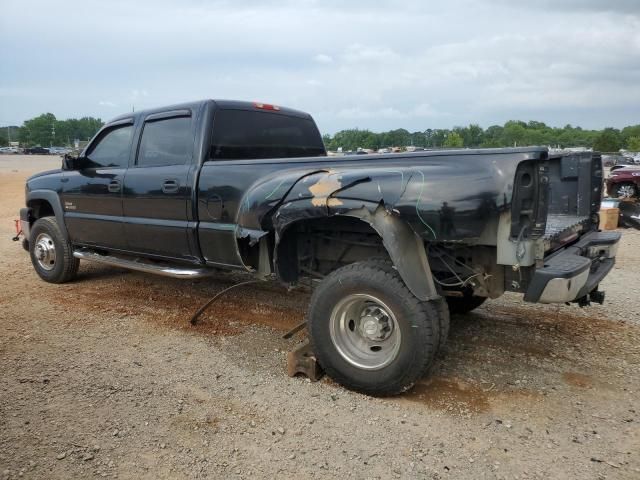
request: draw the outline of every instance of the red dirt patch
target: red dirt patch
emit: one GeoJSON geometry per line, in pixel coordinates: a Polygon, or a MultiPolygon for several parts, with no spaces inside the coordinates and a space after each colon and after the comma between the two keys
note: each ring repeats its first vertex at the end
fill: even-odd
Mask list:
{"type": "Polygon", "coordinates": [[[574,372],[564,372],[563,377],[564,381],[569,385],[578,387],[583,388],[591,388],[592,384],[592,380],[590,376],[574,372]]]}
{"type": "Polygon", "coordinates": [[[216,293],[229,286],[223,275],[219,284],[216,278],[208,282],[195,283],[116,271],[103,270],[86,276],[84,281],[61,286],[52,291],[51,301],[70,311],[80,310],[103,313],[108,312],[126,316],[140,316],[153,324],[217,335],[236,335],[246,330],[247,326],[257,324],[265,325],[285,332],[304,320],[304,308],[296,304],[296,293],[292,302],[283,290],[274,285],[248,285],[224,295],[211,305],[201,316],[196,326],[191,326],[189,320],[194,313],[216,293]],[[282,303],[276,304],[273,299],[283,299],[282,303]]]}
{"type": "Polygon", "coordinates": [[[404,396],[406,400],[423,403],[434,408],[447,411],[451,413],[478,413],[487,411],[490,407],[489,397],[488,393],[478,386],[469,383],[456,378],[450,378],[434,377],[422,383],[417,384],[409,393],[404,396]]]}

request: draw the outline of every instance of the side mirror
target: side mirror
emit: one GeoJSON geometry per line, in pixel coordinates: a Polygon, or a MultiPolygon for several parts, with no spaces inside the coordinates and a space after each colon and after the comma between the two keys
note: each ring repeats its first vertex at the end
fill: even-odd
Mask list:
{"type": "Polygon", "coordinates": [[[62,170],[80,170],[82,162],[82,157],[76,156],[69,154],[65,154],[62,161],[62,170]]]}

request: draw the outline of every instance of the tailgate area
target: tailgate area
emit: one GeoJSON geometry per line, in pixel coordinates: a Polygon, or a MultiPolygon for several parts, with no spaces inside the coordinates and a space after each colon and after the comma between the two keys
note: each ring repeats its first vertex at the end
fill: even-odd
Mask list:
{"type": "Polygon", "coordinates": [[[581,230],[588,226],[589,216],[566,215],[556,214],[550,214],[547,218],[546,228],[545,229],[544,238],[550,240],[556,239],[562,237],[566,232],[570,231],[581,230]]]}
{"type": "Polygon", "coordinates": [[[545,252],[550,253],[577,239],[581,233],[589,229],[590,220],[589,216],[554,214],[549,214],[547,218],[546,226],[543,238],[545,246],[545,252]]]}
{"type": "Polygon", "coordinates": [[[570,302],[586,296],[596,289],[600,281],[607,275],[614,265],[619,241],[621,236],[619,232],[599,232],[593,231],[586,234],[576,243],[545,257],[543,268],[536,268],[524,297],[525,302],[556,303],[570,302]]]}
{"type": "Polygon", "coordinates": [[[545,243],[545,252],[550,253],[565,245],[574,242],[587,231],[593,230],[592,226],[598,224],[594,221],[599,210],[602,188],[602,165],[600,156],[588,153],[549,157],[548,169],[549,187],[548,210],[543,238],[545,243]]]}

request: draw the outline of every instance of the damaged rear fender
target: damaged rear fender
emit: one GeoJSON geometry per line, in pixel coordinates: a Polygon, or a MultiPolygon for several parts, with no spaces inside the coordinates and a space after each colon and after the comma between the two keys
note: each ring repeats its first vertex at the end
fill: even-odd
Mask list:
{"type": "MultiPolygon", "coordinates": [[[[368,224],[380,237],[383,245],[395,267],[403,280],[412,293],[419,299],[425,301],[439,298],[431,272],[424,244],[422,240],[405,221],[401,220],[398,215],[379,205],[371,209],[364,207],[347,211],[341,215],[355,218],[368,224]]],[[[295,236],[287,233],[299,222],[313,220],[313,218],[307,217],[287,223],[286,227],[277,230],[275,240],[274,265],[279,278],[285,282],[295,282],[298,276],[297,255],[297,240],[295,236]]]]}
{"type": "Polygon", "coordinates": [[[348,211],[345,215],[355,217],[368,223],[382,238],[383,244],[400,276],[413,294],[419,299],[425,301],[439,298],[432,275],[423,241],[406,222],[400,219],[398,215],[380,205],[373,212],[366,208],[348,211]]]}
{"type": "Polygon", "coordinates": [[[383,170],[374,175],[374,170],[349,172],[330,169],[324,170],[313,170],[284,172],[252,187],[244,198],[238,217],[238,225],[243,225],[236,233],[237,237],[248,236],[253,245],[268,231],[274,231],[274,245],[273,264],[278,275],[285,283],[297,280],[297,248],[294,241],[286,238],[285,231],[298,222],[341,215],[356,218],[369,224],[378,234],[395,267],[407,286],[416,297],[422,300],[431,300],[439,297],[432,276],[423,240],[419,236],[406,221],[402,220],[393,206],[406,186],[403,172],[383,170]],[[387,179],[386,190],[382,189],[379,183],[371,180],[378,177],[387,179]],[[353,187],[358,187],[360,191],[356,193],[353,187]],[[280,263],[279,258],[287,259],[280,263]]]}

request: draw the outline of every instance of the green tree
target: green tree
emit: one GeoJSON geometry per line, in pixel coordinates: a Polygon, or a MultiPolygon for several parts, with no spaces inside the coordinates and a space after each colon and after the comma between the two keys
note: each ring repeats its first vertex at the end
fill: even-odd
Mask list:
{"type": "Polygon", "coordinates": [[[497,125],[492,126],[488,127],[484,134],[484,140],[481,144],[482,147],[499,147],[504,146],[502,139],[504,127],[497,125]]]}
{"type": "Polygon", "coordinates": [[[326,135],[322,137],[328,149],[334,150],[341,146],[345,151],[354,150],[358,147],[376,149],[383,147],[405,146],[412,145],[430,148],[451,147],[504,147],[542,145],[566,147],[582,146],[591,148],[597,142],[597,149],[604,151],[616,151],[623,146],[630,149],[630,142],[633,137],[640,137],[640,125],[629,126],[619,131],[615,129],[595,130],[587,130],[568,124],[563,127],[551,127],[542,122],[534,121],[525,122],[513,120],[506,122],[503,126],[493,125],[485,129],[475,124],[464,126],[456,126],[453,130],[429,128],[411,133],[404,129],[397,129],[379,133],[366,130],[353,129],[337,132],[334,136],[326,135]],[[461,145],[458,136],[463,140],[461,145]]]}
{"type": "Polygon", "coordinates": [[[484,131],[479,125],[475,124],[471,124],[463,130],[464,145],[468,147],[478,147],[483,143],[484,139],[484,131]]]}
{"type": "Polygon", "coordinates": [[[47,146],[52,145],[55,137],[56,117],[51,113],[46,113],[32,119],[25,121],[21,130],[21,136],[20,140],[23,144],[47,146]]]}
{"type": "Polygon", "coordinates": [[[443,146],[449,148],[460,148],[464,146],[464,141],[461,135],[455,131],[448,134],[444,142],[443,146]]]}
{"type": "Polygon", "coordinates": [[[632,125],[630,126],[624,127],[621,131],[621,136],[624,144],[628,146],[628,142],[629,138],[634,137],[640,137],[640,125],[632,125]]]}
{"type": "Polygon", "coordinates": [[[431,139],[431,143],[428,147],[435,147],[433,148],[443,147],[446,139],[449,134],[449,130],[443,129],[436,129],[432,131],[431,139]]]}
{"type": "Polygon", "coordinates": [[[7,146],[11,140],[11,142],[19,141],[20,127],[16,126],[2,126],[0,129],[0,146],[7,146]]]}
{"type": "Polygon", "coordinates": [[[75,139],[84,140],[90,139],[103,125],[102,119],[90,117],[83,117],[79,119],[57,120],[53,114],[47,113],[26,121],[17,133],[17,137],[22,145],[32,146],[35,145],[47,146],[56,145],[71,145],[75,139]]]}
{"type": "Polygon", "coordinates": [[[635,136],[633,137],[629,137],[626,145],[628,150],[636,152],[640,152],[640,136],[635,136]]]}
{"type": "Polygon", "coordinates": [[[527,134],[526,123],[519,121],[509,121],[505,123],[502,135],[503,144],[507,146],[522,146],[528,144],[527,140],[527,134]]]}
{"type": "Polygon", "coordinates": [[[594,150],[602,152],[617,152],[622,146],[622,141],[620,133],[617,129],[611,128],[605,128],[597,137],[593,145],[594,150]]]}
{"type": "Polygon", "coordinates": [[[326,133],[322,135],[322,139],[326,149],[330,150],[330,148],[332,140],[331,134],[326,133]]]}

